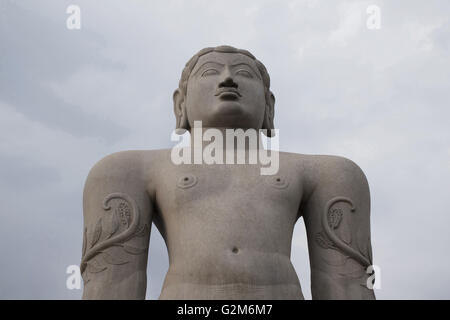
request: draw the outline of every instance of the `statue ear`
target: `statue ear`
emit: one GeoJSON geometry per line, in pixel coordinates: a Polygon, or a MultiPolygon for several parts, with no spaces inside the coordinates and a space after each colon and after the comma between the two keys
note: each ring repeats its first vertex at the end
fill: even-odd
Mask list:
{"type": "Polygon", "coordinates": [[[269,91],[269,96],[266,100],[266,106],[263,124],[261,129],[266,129],[267,131],[268,132],[264,134],[268,137],[272,137],[276,134],[275,133],[272,129],[274,129],[274,122],[273,124],[274,117],[274,113],[275,97],[273,93],[269,91]]]}
{"type": "Polygon", "coordinates": [[[188,122],[184,99],[182,92],[178,89],[176,89],[173,94],[174,110],[175,115],[176,119],[176,133],[178,134],[182,134],[187,130],[189,130],[189,124],[188,122]]]}

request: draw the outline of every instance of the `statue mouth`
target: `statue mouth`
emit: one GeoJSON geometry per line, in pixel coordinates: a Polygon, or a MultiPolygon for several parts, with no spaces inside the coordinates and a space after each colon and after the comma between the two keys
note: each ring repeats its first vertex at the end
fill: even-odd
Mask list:
{"type": "Polygon", "coordinates": [[[232,87],[221,87],[216,91],[215,96],[217,96],[221,99],[226,100],[236,100],[240,97],[242,97],[242,96],[238,90],[232,87]]]}

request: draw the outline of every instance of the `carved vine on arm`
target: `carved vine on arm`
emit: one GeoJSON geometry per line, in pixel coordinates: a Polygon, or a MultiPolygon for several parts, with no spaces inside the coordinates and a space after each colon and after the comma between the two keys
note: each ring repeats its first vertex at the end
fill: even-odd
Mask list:
{"type": "Polygon", "coordinates": [[[103,209],[111,215],[107,220],[104,216],[100,218],[95,225],[88,249],[87,232],[87,228],[84,229],[83,242],[83,254],[80,267],[85,283],[89,281],[89,273],[98,273],[107,269],[109,265],[120,265],[128,263],[130,255],[139,255],[145,253],[149,247],[139,248],[129,244],[128,242],[135,237],[143,237],[148,234],[149,228],[148,224],[139,227],[140,217],[140,211],[135,201],[125,193],[113,193],[106,196],[103,202],[103,209]],[[120,248],[119,254],[112,255],[105,251],[112,247],[120,248]],[[120,200],[114,210],[112,210],[110,203],[114,199],[120,200]],[[107,228],[103,227],[107,224],[107,228]]]}
{"type": "MultiPolygon", "coordinates": [[[[341,252],[345,255],[357,261],[365,268],[369,267],[372,264],[370,256],[368,257],[353,248],[338,237],[334,231],[334,230],[338,228],[343,216],[342,210],[338,209],[331,209],[333,205],[339,202],[343,202],[348,203],[351,207],[351,212],[354,213],[356,209],[353,203],[349,198],[343,197],[335,197],[328,201],[321,216],[321,224],[323,231],[316,234],[316,241],[322,248],[329,249],[335,249],[341,252]]],[[[370,255],[370,250],[368,252],[370,255]]]]}

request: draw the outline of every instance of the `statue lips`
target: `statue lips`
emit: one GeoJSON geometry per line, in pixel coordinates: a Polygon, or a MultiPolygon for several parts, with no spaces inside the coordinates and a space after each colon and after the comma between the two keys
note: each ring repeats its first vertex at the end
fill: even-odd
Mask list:
{"type": "Polygon", "coordinates": [[[240,97],[242,96],[239,91],[235,88],[231,87],[221,87],[216,91],[215,96],[217,96],[222,100],[236,100],[240,97]]]}

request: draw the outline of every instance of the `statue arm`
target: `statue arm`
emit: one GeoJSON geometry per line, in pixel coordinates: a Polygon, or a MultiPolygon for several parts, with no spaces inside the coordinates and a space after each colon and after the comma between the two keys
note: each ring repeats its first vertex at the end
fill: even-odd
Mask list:
{"type": "Polygon", "coordinates": [[[83,199],[84,226],[82,256],[80,267],[84,282],[83,299],[144,299],[146,291],[146,272],[149,240],[152,217],[152,207],[146,189],[145,181],[137,153],[132,151],[127,151],[113,154],[101,160],[91,169],[85,184],[83,199]]]}
{"type": "Polygon", "coordinates": [[[313,299],[375,299],[371,284],[373,279],[367,268],[372,265],[372,258],[370,234],[370,197],[368,183],[361,169],[352,161],[338,157],[326,157],[322,156],[314,174],[317,182],[303,210],[303,215],[307,232],[311,271],[311,286],[313,299]]]}

